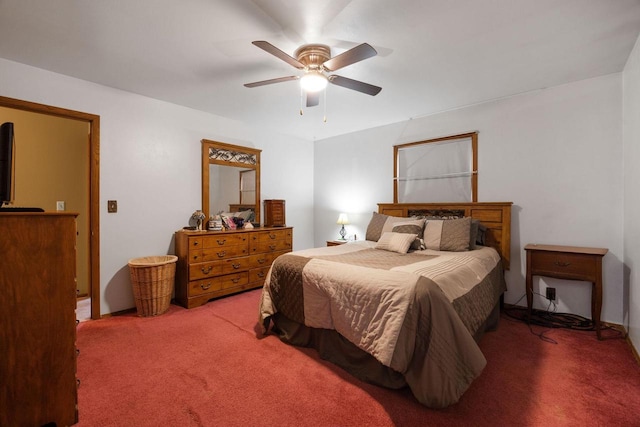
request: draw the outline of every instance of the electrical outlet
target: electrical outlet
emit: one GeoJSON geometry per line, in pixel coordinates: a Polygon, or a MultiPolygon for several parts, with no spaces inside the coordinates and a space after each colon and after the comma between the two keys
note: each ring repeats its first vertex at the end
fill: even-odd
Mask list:
{"type": "Polygon", "coordinates": [[[117,201],[115,200],[108,200],[108,213],[116,213],[117,211],[117,201]]]}
{"type": "Polygon", "coordinates": [[[546,290],[546,297],[548,300],[552,300],[552,301],[556,299],[556,288],[552,287],[547,287],[546,290]]]}
{"type": "Polygon", "coordinates": [[[56,210],[59,211],[65,211],[65,201],[56,201],[56,210]]]}

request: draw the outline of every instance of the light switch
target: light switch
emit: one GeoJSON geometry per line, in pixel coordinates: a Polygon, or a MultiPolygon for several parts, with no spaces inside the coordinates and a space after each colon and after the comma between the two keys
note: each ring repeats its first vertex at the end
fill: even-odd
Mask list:
{"type": "Polygon", "coordinates": [[[108,213],[116,213],[117,211],[117,201],[115,200],[109,200],[108,203],[108,213]]]}
{"type": "Polygon", "coordinates": [[[65,201],[57,201],[56,204],[56,210],[59,211],[65,211],[65,201]]]}

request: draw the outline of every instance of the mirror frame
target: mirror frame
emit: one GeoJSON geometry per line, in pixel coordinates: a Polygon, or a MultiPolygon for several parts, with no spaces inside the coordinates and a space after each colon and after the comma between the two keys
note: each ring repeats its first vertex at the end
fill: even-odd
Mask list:
{"type": "Polygon", "coordinates": [[[209,166],[213,164],[251,169],[255,170],[255,184],[256,188],[255,193],[255,207],[254,222],[260,222],[260,155],[262,150],[204,139],[202,141],[202,210],[208,220],[212,212],[209,212],[210,192],[209,178],[210,180],[209,166]]]}

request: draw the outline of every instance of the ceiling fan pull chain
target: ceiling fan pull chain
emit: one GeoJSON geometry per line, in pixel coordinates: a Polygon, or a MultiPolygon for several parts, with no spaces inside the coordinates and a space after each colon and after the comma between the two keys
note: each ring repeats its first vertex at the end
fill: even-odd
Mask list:
{"type": "Polygon", "coordinates": [[[303,100],[305,92],[304,91],[302,87],[300,87],[300,108],[299,112],[302,117],[303,114],[303,100]]]}
{"type": "Polygon", "coordinates": [[[323,101],[324,113],[323,122],[326,123],[327,121],[326,111],[327,109],[327,90],[325,87],[324,92],[324,103],[323,101]]]}

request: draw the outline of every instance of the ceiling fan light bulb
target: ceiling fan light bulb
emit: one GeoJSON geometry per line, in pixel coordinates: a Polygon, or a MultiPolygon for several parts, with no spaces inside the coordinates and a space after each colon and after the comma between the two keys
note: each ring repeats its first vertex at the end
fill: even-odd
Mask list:
{"type": "Polygon", "coordinates": [[[317,92],[322,90],[326,88],[327,84],[327,78],[320,73],[314,72],[309,72],[303,76],[300,80],[300,84],[303,90],[307,92],[317,92]]]}

